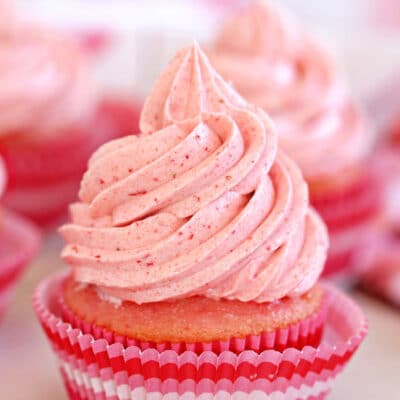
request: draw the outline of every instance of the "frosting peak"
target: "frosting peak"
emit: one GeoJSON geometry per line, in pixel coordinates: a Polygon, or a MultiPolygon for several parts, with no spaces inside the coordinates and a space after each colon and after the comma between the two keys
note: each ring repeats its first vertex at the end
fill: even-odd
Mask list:
{"type": "Polygon", "coordinates": [[[297,166],[277,149],[277,135],[274,126],[264,112],[249,106],[219,77],[196,44],[177,54],[160,78],[145,105],[142,116],[142,134],[122,138],[105,144],[93,156],[82,182],[79,202],[71,207],[72,223],[62,227],[61,232],[67,242],[62,255],[73,271],[77,281],[96,285],[100,294],[140,303],[161,301],[196,295],[245,301],[265,302],[304,293],[314,285],[324,265],[328,240],[325,227],[317,215],[309,208],[307,187],[297,166]]]}
{"type": "Polygon", "coordinates": [[[144,105],[140,122],[141,131],[145,133],[151,133],[167,125],[199,117],[202,113],[223,111],[230,107],[244,107],[246,103],[215,71],[210,64],[208,59],[197,43],[195,41],[192,46],[180,50],[157,80],[144,105]]]}

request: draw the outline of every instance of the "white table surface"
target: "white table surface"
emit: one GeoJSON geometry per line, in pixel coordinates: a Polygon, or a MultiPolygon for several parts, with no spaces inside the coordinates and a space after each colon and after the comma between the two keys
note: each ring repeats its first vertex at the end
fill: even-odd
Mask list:
{"type": "MultiPolygon", "coordinates": [[[[52,354],[31,308],[30,299],[33,288],[38,280],[60,267],[57,255],[59,243],[57,239],[51,238],[46,241],[46,246],[32,266],[28,270],[19,286],[17,296],[5,319],[0,326],[0,398],[14,400],[67,400],[52,354]]],[[[356,292],[351,294],[367,313],[370,323],[369,335],[344,372],[338,379],[329,400],[395,400],[400,398],[399,382],[400,374],[400,312],[362,294],[356,292]]]]}

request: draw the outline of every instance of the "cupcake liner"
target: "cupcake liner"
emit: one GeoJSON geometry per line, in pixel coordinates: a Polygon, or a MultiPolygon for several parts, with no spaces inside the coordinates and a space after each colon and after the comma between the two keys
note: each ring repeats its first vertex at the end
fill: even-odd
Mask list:
{"type": "Polygon", "coordinates": [[[354,265],[355,259],[355,255],[359,250],[363,237],[367,235],[372,224],[371,220],[339,231],[329,231],[330,235],[330,247],[328,251],[328,257],[323,272],[323,276],[341,283],[354,282],[357,278],[357,271],[354,265]]]}
{"type": "Polygon", "coordinates": [[[27,264],[34,256],[38,250],[40,242],[40,236],[37,229],[33,225],[17,215],[9,211],[5,211],[2,217],[2,225],[0,228],[0,317],[4,313],[13,295],[17,281],[27,264]]]}
{"type": "Polygon", "coordinates": [[[400,147],[400,120],[398,120],[397,123],[396,127],[390,132],[390,143],[398,148],[400,147]]]}
{"type": "Polygon", "coordinates": [[[247,399],[323,399],[329,392],[336,378],[362,341],[367,331],[367,322],[361,311],[351,300],[329,285],[324,285],[329,305],[322,343],[318,347],[306,346],[301,351],[291,347],[281,352],[270,350],[259,353],[249,350],[237,354],[228,350],[218,354],[207,350],[198,355],[190,350],[180,354],[172,350],[159,351],[155,349],[141,350],[138,346],[119,343],[109,344],[105,338],[94,339],[92,335],[83,333],[80,329],[74,329],[59,316],[59,290],[66,274],[57,274],[43,282],[37,289],[33,298],[34,308],[56,355],[64,382],[70,399],[144,400],[161,399],[247,399]]]}
{"type": "Polygon", "coordinates": [[[386,145],[376,150],[372,162],[381,182],[382,189],[383,205],[380,214],[380,218],[387,229],[400,231],[400,209],[399,205],[400,197],[400,148],[390,147],[386,145]]]}
{"type": "Polygon", "coordinates": [[[185,343],[172,343],[168,342],[158,343],[138,340],[115,334],[111,331],[92,323],[85,322],[75,315],[68,307],[60,295],[58,299],[60,313],[62,320],[70,324],[72,328],[81,330],[85,334],[90,334],[96,339],[105,339],[108,344],[120,343],[124,346],[129,346],[133,345],[138,347],[142,350],[152,348],[158,351],[172,350],[178,354],[182,354],[186,351],[191,351],[197,354],[209,351],[219,354],[225,351],[230,351],[237,354],[245,350],[252,350],[258,352],[271,349],[282,351],[288,347],[300,349],[306,346],[318,346],[320,343],[326,318],[328,306],[328,299],[325,295],[319,309],[307,318],[301,321],[276,330],[255,335],[248,336],[244,338],[233,338],[229,340],[221,340],[209,342],[185,343]]]}
{"type": "MultiPolygon", "coordinates": [[[[353,258],[353,251],[347,251],[335,254],[331,254],[330,255],[328,251],[328,257],[324,267],[323,277],[331,279],[334,279],[340,275],[343,275],[344,280],[351,278],[351,269],[353,258]]],[[[338,279],[339,283],[343,279],[338,279]]]]}
{"type": "Polygon", "coordinates": [[[42,185],[35,187],[24,187],[12,188],[7,191],[2,200],[4,204],[20,214],[34,221],[40,226],[48,228],[54,225],[58,222],[66,218],[69,204],[76,201],[81,175],[74,177],[61,180],[57,182],[46,185],[42,185]]]}
{"type": "Polygon", "coordinates": [[[381,207],[382,200],[379,194],[381,187],[378,175],[374,172],[367,171],[360,179],[349,187],[322,195],[316,195],[311,192],[311,202],[324,220],[327,225],[331,242],[326,263],[324,269],[323,276],[334,280],[342,285],[350,282],[354,282],[357,278],[355,271],[353,267],[354,255],[359,246],[360,238],[378,215],[381,207]]]}
{"type": "Polygon", "coordinates": [[[138,116],[138,110],[120,101],[113,101],[109,100],[102,103],[95,118],[87,128],[79,134],[73,134],[66,138],[54,140],[39,147],[12,149],[1,147],[0,153],[4,158],[9,176],[7,191],[4,197],[4,205],[24,215],[43,227],[49,227],[66,215],[69,204],[75,200],[77,195],[81,178],[86,168],[88,159],[95,150],[102,144],[117,137],[137,132],[138,116]]]}
{"type": "Polygon", "coordinates": [[[330,232],[340,231],[356,225],[361,224],[375,216],[379,209],[380,205],[380,199],[379,192],[380,186],[374,173],[369,173],[356,182],[350,187],[323,195],[318,195],[311,193],[311,202],[317,210],[326,223],[330,232]]]}
{"type": "Polygon", "coordinates": [[[80,127],[78,131],[72,132],[68,135],[63,135],[40,145],[19,147],[9,147],[5,145],[1,146],[0,153],[5,161],[9,177],[8,188],[33,187],[59,182],[61,178],[81,176],[86,168],[89,157],[101,144],[118,137],[136,133],[138,129],[139,107],[130,105],[125,102],[111,99],[102,101],[96,113],[86,126],[80,127]]]}
{"type": "Polygon", "coordinates": [[[400,307],[400,236],[392,235],[388,232],[376,232],[375,235],[371,235],[364,244],[365,249],[358,254],[358,264],[363,265],[363,270],[361,274],[359,285],[363,290],[384,300],[397,307],[400,307]]]}

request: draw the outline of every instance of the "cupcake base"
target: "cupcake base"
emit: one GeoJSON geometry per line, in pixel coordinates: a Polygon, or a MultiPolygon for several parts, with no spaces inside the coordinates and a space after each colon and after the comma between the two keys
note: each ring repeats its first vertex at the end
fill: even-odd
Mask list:
{"type": "Polygon", "coordinates": [[[238,301],[214,300],[201,297],[194,297],[171,302],[137,305],[129,302],[118,305],[101,299],[95,289],[91,286],[82,287],[70,277],[64,282],[63,293],[59,300],[63,319],[84,332],[92,334],[96,339],[105,338],[109,344],[117,342],[127,345],[136,345],[142,349],[153,348],[160,351],[170,349],[180,353],[189,350],[199,354],[204,351],[211,350],[218,354],[227,350],[238,353],[244,350],[253,350],[258,352],[269,349],[282,350],[288,347],[302,349],[305,345],[318,346],[320,341],[326,316],[327,302],[321,287],[317,286],[301,297],[294,299],[287,298],[271,304],[243,303],[238,301]]]}
{"type": "Polygon", "coordinates": [[[347,297],[329,285],[323,285],[324,292],[328,294],[328,310],[322,343],[317,347],[307,346],[301,351],[290,347],[282,352],[270,350],[259,353],[252,351],[242,351],[239,355],[227,350],[219,354],[207,350],[198,355],[190,351],[179,354],[173,350],[159,351],[152,349],[142,350],[136,346],[130,346],[119,343],[110,344],[104,339],[94,339],[92,335],[83,333],[80,329],[74,329],[62,319],[59,301],[59,294],[67,274],[57,274],[43,282],[34,293],[33,303],[37,314],[58,359],[60,368],[70,399],[112,399],[116,400],[139,399],[148,400],[155,399],[228,399],[235,398],[274,399],[278,398],[297,399],[323,399],[329,392],[336,378],[361,343],[367,331],[367,323],[360,309],[347,297]]]}
{"type": "Polygon", "coordinates": [[[93,152],[103,143],[121,136],[138,132],[139,107],[115,100],[105,100],[100,104],[96,113],[90,122],[76,131],[45,143],[33,145],[21,144],[3,145],[0,150],[1,155],[5,161],[9,177],[9,181],[7,191],[4,197],[4,203],[11,209],[26,216],[42,226],[50,226],[66,215],[68,204],[75,200],[82,175],[86,169],[88,160],[93,152]]]}
{"type": "Polygon", "coordinates": [[[27,264],[34,256],[38,250],[40,242],[40,236],[38,231],[32,224],[21,217],[9,211],[5,211],[2,217],[2,225],[0,228],[0,318],[2,317],[8,305],[14,294],[16,284],[19,278],[27,264]]]}

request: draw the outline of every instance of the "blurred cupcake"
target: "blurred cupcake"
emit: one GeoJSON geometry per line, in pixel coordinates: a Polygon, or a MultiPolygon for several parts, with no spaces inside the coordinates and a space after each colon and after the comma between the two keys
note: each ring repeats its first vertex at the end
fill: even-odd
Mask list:
{"type": "Polygon", "coordinates": [[[387,135],[382,135],[382,140],[374,155],[373,164],[379,177],[383,202],[383,206],[379,215],[378,222],[371,233],[364,239],[363,250],[358,253],[357,264],[361,271],[360,286],[368,292],[378,296],[396,306],[400,306],[400,190],[400,146],[398,126],[395,122],[390,128],[387,135]]]}
{"type": "Polygon", "coordinates": [[[400,308],[400,235],[390,230],[376,230],[375,235],[371,235],[368,242],[365,242],[365,251],[360,254],[359,264],[363,269],[360,281],[360,287],[370,294],[374,295],[400,308]]]}
{"type": "Polygon", "coordinates": [[[389,133],[389,137],[390,141],[394,148],[398,150],[400,153],[400,117],[399,120],[398,118],[390,129],[389,133]]]}
{"type": "Polygon", "coordinates": [[[311,399],[325,396],[337,374],[360,343],[365,333],[365,320],[360,311],[348,298],[328,286],[317,283],[325,261],[328,241],[326,228],[316,213],[309,207],[307,186],[298,167],[277,149],[277,132],[264,111],[248,104],[217,74],[200,48],[195,44],[180,51],[160,76],[145,103],[141,116],[141,134],[112,141],[101,147],[92,157],[81,183],[79,202],[71,206],[72,222],[60,230],[67,243],[62,255],[73,273],[53,276],[39,286],[34,297],[35,309],[61,363],[64,380],[71,398],[90,398],[95,393],[118,399],[161,396],[210,396],[222,391],[228,396],[240,395],[311,399]],[[88,374],[93,379],[81,381],[88,374]]]}
{"type": "Polygon", "coordinates": [[[352,255],[357,243],[357,237],[377,210],[377,192],[374,179],[366,164],[372,143],[372,136],[360,112],[347,95],[332,60],[318,43],[300,27],[292,17],[268,2],[256,1],[231,19],[221,30],[210,50],[211,59],[217,70],[249,101],[265,109],[271,116],[278,128],[280,145],[299,165],[310,187],[311,201],[328,225],[331,241],[330,251],[325,271],[326,275],[340,272],[351,264],[352,255]]]}
{"type": "MultiPolygon", "coordinates": [[[[4,157],[9,176],[9,183],[4,200],[6,205],[42,224],[50,223],[65,213],[68,204],[76,198],[80,177],[84,170],[89,157],[96,148],[106,141],[122,135],[134,133],[137,125],[135,111],[124,102],[99,98],[84,58],[74,43],[50,30],[10,16],[5,24],[0,25],[0,87],[0,152],[4,157]]],[[[4,11],[5,15],[11,15],[9,11],[4,11]]]]}
{"type": "MultiPolygon", "coordinates": [[[[0,317],[1,319],[14,293],[16,283],[24,268],[31,260],[38,250],[40,239],[40,235],[34,226],[21,217],[5,209],[0,206],[0,317]]],[[[6,174],[3,160],[0,158],[0,197],[2,196],[6,183],[6,174]]]]}

